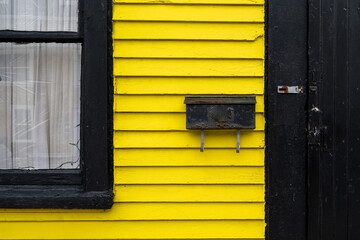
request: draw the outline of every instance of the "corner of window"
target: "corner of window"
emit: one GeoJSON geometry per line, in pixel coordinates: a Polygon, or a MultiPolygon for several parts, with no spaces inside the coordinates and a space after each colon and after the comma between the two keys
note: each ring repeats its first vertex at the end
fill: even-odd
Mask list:
{"type": "MultiPolygon", "coordinates": [[[[0,90],[7,94],[6,100],[0,102],[0,111],[8,114],[7,125],[0,121],[0,164],[0,192],[0,208],[51,208],[74,209],[110,209],[113,203],[113,109],[112,48],[112,0],[91,1],[77,0],[64,4],[60,0],[53,3],[58,5],[58,12],[70,17],[62,22],[60,18],[49,18],[34,16],[33,22],[21,18],[21,13],[13,12],[12,1],[6,1],[9,6],[0,9],[0,76],[6,76],[6,81],[0,80],[0,90]],[[26,69],[28,76],[24,78],[15,78],[1,71],[15,71],[16,67],[26,69]],[[40,122],[48,124],[44,129],[33,131],[38,128],[40,122]],[[20,66],[10,65],[12,55],[20,66]],[[15,110],[14,101],[20,101],[21,108],[15,110]],[[79,96],[78,104],[68,99],[75,99],[79,96]],[[58,139],[65,139],[61,146],[58,139]],[[74,70],[79,62],[78,73],[74,70]],[[76,80],[80,85],[76,89],[76,80]],[[65,137],[62,135],[73,131],[65,137]],[[48,21],[46,24],[38,21],[48,21]],[[56,83],[50,86],[49,82],[56,83]],[[75,79],[70,84],[70,79],[75,79]],[[30,161],[32,165],[26,165],[30,161]],[[57,118],[62,121],[53,120],[57,118]]],[[[45,12],[46,16],[51,16],[47,9],[39,4],[34,4],[38,14],[45,12]]],[[[26,11],[20,7],[16,10],[26,11]]]]}

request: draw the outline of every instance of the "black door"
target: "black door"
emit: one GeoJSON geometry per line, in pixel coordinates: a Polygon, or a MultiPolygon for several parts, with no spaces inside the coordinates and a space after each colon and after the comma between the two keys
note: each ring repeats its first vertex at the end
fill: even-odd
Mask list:
{"type": "Polygon", "coordinates": [[[309,122],[308,129],[308,177],[309,181],[308,190],[308,240],[360,240],[360,0],[309,0],[309,17],[308,48],[309,52],[308,97],[308,118],[309,122]]]}

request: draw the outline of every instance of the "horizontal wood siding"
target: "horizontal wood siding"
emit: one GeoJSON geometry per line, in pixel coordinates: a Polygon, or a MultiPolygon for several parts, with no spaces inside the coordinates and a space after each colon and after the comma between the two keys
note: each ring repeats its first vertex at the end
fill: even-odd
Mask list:
{"type": "Polygon", "coordinates": [[[114,100],[114,142],[115,202],[112,210],[36,210],[0,209],[0,239],[264,239],[265,232],[264,195],[264,57],[264,0],[114,0],[114,100]],[[240,153],[236,154],[236,130],[205,131],[205,152],[200,153],[200,131],[186,129],[184,96],[205,96],[227,95],[250,95],[256,97],[256,128],[252,130],[242,130],[241,147],[240,153]]]}

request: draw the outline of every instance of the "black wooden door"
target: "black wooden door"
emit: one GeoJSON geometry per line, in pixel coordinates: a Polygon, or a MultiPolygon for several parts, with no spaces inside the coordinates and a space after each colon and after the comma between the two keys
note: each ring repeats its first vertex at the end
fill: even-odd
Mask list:
{"type": "Polygon", "coordinates": [[[309,0],[309,32],[308,36],[309,40],[308,48],[309,52],[308,118],[309,122],[308,129],[308,177],[309,181],[308,196],[308,240],[360,240],[360,0],[309,0]]]}

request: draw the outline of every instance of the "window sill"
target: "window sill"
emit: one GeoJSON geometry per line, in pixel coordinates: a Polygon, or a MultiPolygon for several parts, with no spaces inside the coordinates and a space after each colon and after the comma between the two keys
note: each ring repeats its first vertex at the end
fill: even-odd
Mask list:
{"type": "Polygon", "coordinates": [[[112,207],[114,195],[112,191],[97,191],[85,192],[82,187],[74,186],[16,186],[4,185],[0,187],[0,208],[37,209],[48,209],[52,208],[63,209],[109,209],[112,207]]]}

